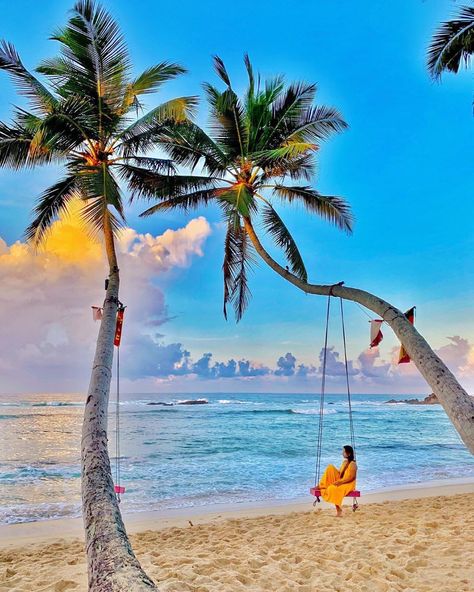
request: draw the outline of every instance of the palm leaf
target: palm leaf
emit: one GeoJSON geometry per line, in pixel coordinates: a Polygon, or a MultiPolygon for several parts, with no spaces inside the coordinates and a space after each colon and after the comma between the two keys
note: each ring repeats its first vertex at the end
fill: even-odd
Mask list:
{"type": "Polygon", "coordinates": [[[291,141],[286,144],[277,148],[262,151],[258,152],[253,155],[253,162],[262,168],[266,169],[276,167],[284,167],[290,165],[291,162],[295,160],[299,160],[310,153],[314,152],[319,148],[316,144],[308,142],[291,141]]]}
{"type": "Polygon", "coordinates": [[[158,106],[136,121],[120,133],[118,137],[121,141],[118,149],[127,154],[146,150],[154,146],[158,140],[160,132],[162,132],[167,124],[174,122],[184,122],[193,115],[197,102],[197,97],[191,96],[186,97],[180,97],[166,102],[158,106]]]}
{"type": "Polygon", "coordinates": [[[35,217],[25,232],[26,239],[32,242],[37,246],[44,240],[52,223],[58,216],[62,212],[66,210],[69,202],[73,197],[77,196],[78,186],[76,175],[74,174],[66,177],[50,187],[41,195],[34,210],[35,217]]]}
{"type": "Polygon", "coordinates": [[[331,135],[342,131],[348,127],[341,115],[337,110],[331,107],[321,106],[309,108],[293,125],[283,126],[286,133],[285,141],[315,142],[319,142],[326,139],[331,135]]]}
{"type": "Polygon", "coordinates": [[[315,213],[349,233],[352,233],[353,217],[349,205],[342,198],[333,196],[323,196],[309,186],[299,186],[289,187],[277,184],[273,188],[274,193],[284,200],[291,204],[294,201],[301,201],[308,211],[315,213]]]}
{"type": "Polygon", "coordinates": [[[84,211],[84,215],[93,226],[96,231],[103,230],[103,220],[99,225],[99,207],[95,202],[102,200],[103,204],[102,211],[104,216],[109,205],[115,208],[121,220],[125,223],[125,218],[123,206],[123,200],[119,186],[110,169],[105,163],[100,166],[83,167],[79,176],[78,181],[83,199],[90,201],[84,211]]]}
{"type": "Polygon", "coordinates": [[[43,113],[47,113],[53,107],[57,104],[57,100],[49,90],[31,74],[25,69],[17,52],[13,45],[3,40],[0,44],[0,68],[9,73],[21,94],[27,97],[33,106],[43,113]]]}
{"type": "Polygon", "coordinates": [[[150,199],[165,199],[179,196],[194,191],[198,191],[207,188],[213,188],[215,184],[215,180],[211,177],[203,176],[202,177],[189,175],[162,175],[151,170],[133,166],[131,165],[123,164],[117,166],[121,178],[127,182],[131,195],[131,201],[138,197],[144,197],[150,199]]]}
{"type": "Polygon", "coordinates": [[[127,163],[140,168],[146,169],[154,173],[158,173],[164,175],[173,175],[177,173],[176,167],[174,165],[172,160],[168,159],[164,159],[151,157],[137,156],[130,156],[125,159],[127,163]]]}
{"type": "Polygon", "coordinates": [[[26,113],[24,116],[19,117],[19,121],[10,126],[0,121],[0,167],[9,167],[17,170],[23,167],[33,167],[38,165],[47,164],[59,159],[64,155],[55,142],[47,141],[44,135],[40,133],[42,121],[35,120],[33,115],[30,119],[26,113]]]}
{"type": "Polygon", "coordinates": [[[285,225],[277,213],[270,204],[264,206],[262,213],[262,221],[265,229],[273,238],[277,246],[283,249],[287,259],[290,264],[292,272],[303,281],[307,282],[307,272],[301,255],[293,238],[285,225]]]}
{"type": "Polygon", "coordinates": [[[96,107],[100,135],[111,132],[117,124],[117,113],[122,105],[124,92],[129,66],[127,49],[117,24],[107,11],[91,0],[80,0],[74,7],[72,17],[64,28],[55,33],[52,38],[60,42],[63,64],[80,75],[76,77],[68,76],[61,88],[63,96],[77,95],[81,94],[93,100],[96,107]]]}
{"type": "Polygon", "coordinates": [[[184,68],[177,64],[168,62],[163,62],[147,69],[127,85],[121,112],[125,114],[131,106],[136,105],[136,98],[141,95],[148,94],[157,90],[163,83],[176,77],[177,76],[186,72],[184,68]]]}
{"type": "Polygon", "coordinates": [[[204,169],[212,176],[218,173],[225,174],[230,160],[223,148],[216,143],[207,133],[192,122],[187,121],[179,124],[175,123],[165,126],[158,139],[160,145],[169,155],[176,164],[188,167],[193,171],[200,161],[204,169]]]}
{"type": "Polygon", "coordinates": [[[463,62],[467,66],[474,51],[474,7],[468,6],[462,6],[458,15],[455,19],[443,23],[434,35],[428,50],[427,64],[429,72],[433,78],[438,79],[445,70],[457,73],[460,67],[463,62]]]}
{"type": "Polygon", "coordinates": [[[227,319],[227,303],[233,303],[237,322],[240,321],[248,305],[251,294],[248,285],[248,273],[254,260],[252,246],[248,236],[238,217],[234,215],[227,215],[227,231],[225,241],[223,266],[224,286],[224,304],[223,309],[225,318],[227,319]]]}
{"type": "Polygon", "coordinates": [[[203,206],[207,206],[215,197],[215,189],[205,189],[188,193],[162,201],[141,213],[139,217],[147,217],[153,214],[163,211],[180,210],[186,213],[191,209],[195,209],[203,206]]]}
{"type": "Polygon", "coordinates": [[[123,223],[112,214],[109,209],[106,200],[102,197],[97,197],[97,198],[87,200],[81,211],[82,218],[86,224],[86,229],[93,238],[97,238],[104,233],[105,223],[107,216],[111,226],[113,234],[116,235],[123,229],[123,223]]]}
{"type": "Polygon", "coordinates": [[[312,154],[303,154],[302,156],[285,160],[278,160],[275,162],[268,162],[264,167],[264,173],[261,178],[262,184],[263,184],[268,180],[277,177],[284,178],[288,176],[291,180],[297,180],[304,179],[309,181],[316,171],[316,164],[312,154]]]}
{"type": "Polygon", "coordinates": [[[219,201],[228,205],[231,210],[245,217],[249,217],[252,213],[256,211],[256,206],[254,196],[247,186],[243,183],[237,183],[228,188],[223,188],[216,191],[216,196],[219,201]]]}

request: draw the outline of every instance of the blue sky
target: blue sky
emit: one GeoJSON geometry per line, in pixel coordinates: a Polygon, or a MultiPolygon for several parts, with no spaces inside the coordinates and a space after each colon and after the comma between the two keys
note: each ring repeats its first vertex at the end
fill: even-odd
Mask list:
{"type": "MultiPolygon", "coordinates": [[[[302,1],[298,3],[242,1],[224,8],[222,3],[202,2],[159,3],[146,0],[132,5],[122,0],[105,2],[122,25],[137,71],[163,59],[174,60],[188,68],[189,73],[165,87],[158,100],[184,94],[200,94],[202,81],[214,79],[210,56],[218,53],[225,61],[238,89],[246,82],[241,56],[248,51],[256,69],[266,76],[284,73],[288,79],[318,82],[318,102],[339,108],[351,128],[324,145],[319,154],[319,174],[314,184],[322,192],[343,196],[351,203],[356,218],[355,235],[348,237],[302,210],[283,208],[279,211],[298,240],[313,282],[341,281],[374,292],[403,309],[417,305],[417,325],[435,348],[446,344],[446,336],[459,335],[474,342],[473,299],[474,294],[472,136],[472,74],[446,75],[441,84],[432,83],[425,69],[425,53],[432,31],[458,6],[450,0],[400,0],[396,4],[366,0],[302,1]]],[[[261,265],[251,277],[252,302],[243,322],[223,321],[221,265],[223,237],[217,211],[211,209],[187,216],[175,215],[139,220],[139,206],[129,211],[128,224],[139,232],[157,235],[169,228],[178,229],[198,214],[206,216],[213,229],[203,248],[204,256],[195,258],[187,269],[174,270],[154,280],[163,291],[172,320],[160,327],[164,342],[180,343],[196,357],[208,351],[219,359],[246,357],[268,365],[289,350],[305,363],[315,362],[321,346],[324,300],[300,294],[261,265]]],[[[3,5],[0,36],[14,43],[28,68],[55,52],[55,44],[46,37],[65,21],[70,1],[41,3],[21,0],[3,5]]],[[[0,235],[8,244],[20,239],[36,195],[54,179],[56,171],[47,169],[24,173],[0,170],[0,235]]],[[[368,319],[353,304],[346,304],[351,356],[356,357],[367,345],[368,319]]],[[[17,99],[6,75],[0,75],[0,119],[7,119],[17,99]]],[[[387,328],[384,360],[396,343],[387,328]]],[[[201,102],[199,122],[206,123],[206,106],[201,102]]]]}

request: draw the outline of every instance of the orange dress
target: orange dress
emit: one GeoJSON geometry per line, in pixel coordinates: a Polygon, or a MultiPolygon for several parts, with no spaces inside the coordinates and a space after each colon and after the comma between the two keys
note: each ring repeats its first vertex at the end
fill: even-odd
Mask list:
{"type": "Polygon", "coordinates": [[[327,502],[334,504],[338,506],[342,506],[343,500],[347,494],[356,489],[356,480],[357,466],[354,460],[349,463],[346,459],[342,464],[339,471],[334,465],[329,465],[324,472],[319,483],[322,498],[327,502]],[[334,481],[339,481],[339,485],[334,485],[334,481]],[[344,473],[342,478],[339,476],[344,473]]]}

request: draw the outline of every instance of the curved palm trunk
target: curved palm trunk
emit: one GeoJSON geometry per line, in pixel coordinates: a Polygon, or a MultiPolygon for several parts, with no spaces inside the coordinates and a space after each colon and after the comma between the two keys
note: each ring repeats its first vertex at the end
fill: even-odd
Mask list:
{"type": "Polygon", "coordinates": [[[455,427],[467,448],[474,454],[474,399],[470,397],[457,381],[455,377],[412,324],[407,319],[402,312],[384,300],[365,291],[339,285],[332,286],[310,284],[300,279],[277,263],[267,252],[262,245],[249,219],[244,219],[245,228],[257,252],[266,263],[278,274],[304,292],[319,295],[328,295],[331,289],[334,296],[357,302],[379,315],[392,329],[442,405],[449,418],[455,427]]]}
{"type": "Polygon", "coordinates": [[[119,289],[119,271],[116,258],[113,234],[107,217],[104,224],[105,243],[110,270],[109,281],[97,343],[84,415],[81,451],[83,517],[85,530],[85,537],[88,568],[89,590],[95,592],[123,591],[130,592],[143,592],[157,589],[151,579],[145,574],[134,554],[127,536],[115,494],[107,446],[107,425],[109,394],[111,381],[116,317],[119,289]]]}

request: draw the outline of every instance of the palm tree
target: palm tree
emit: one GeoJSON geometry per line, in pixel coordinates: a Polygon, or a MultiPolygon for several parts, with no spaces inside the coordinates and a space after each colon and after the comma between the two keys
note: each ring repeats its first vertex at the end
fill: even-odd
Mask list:
{"type": "Polygon", "coordinates": [[[312,107],[317,87],[313,84],[298,83],[287,86],[281,76],[262,83],[259,77],[255,78],[248,55],[245,59],[249,83],[244,99],[240,100],[234,91],[224,64],[217,56],[214,61],[217,73],[227,88],[222,92],[209,83],[204,85],[211,112],[213,138],[191,121],[182,122],[166,127],[160,135],[160,144],[176,164],[190,166],[193,170],[201,161],[205,175],[195,178],[193,183],[187,177],[185,184],[177,183],[171,188],[166,180],[142,185],[133,180],[134,195],[159,198],[160,202],[144,212],[142,216],[177,208],[186,210],[208,204],[212,200],[219,205],[227,227],[223,267],[224,279],[224,313],[227,318],[227,303],[233,302],[237,321],[241,318],[249,301],[248,270],[254,256],[249,230],[257,217],[278,247],[283,250],[293,273],[301,280],[307,281],[307,274],[303,260],[294,240],[275,208],[275,199],[285,203],[300,202],[312,213],[322,216],[347,232],[351,232],[352,220],[349,206],[339,197],[321,195],[308,184],[314,171],[313,155],[318,149],[321,141],[347,127],[337,109],[322,106],[312,107]],[[300,184],[286,183],[285,178],[300,184]]]}
{"type": "Polygon", "coordinates": [[[436,32],[433,37],[428,52],[428,69],[431,75],[435,79],[439,79],[444,71],[458,72],[462,64],[468,67],[471,55],[474,51],[474,6],[462,6],[456,18],[443,23],[436,32]]]}
{"type": "Polygon", "coordinates": [[[16,107],[13,123],[0,123],[0,166],[18,169],[53,163],[64,164],[65,175],[41,195],[34,211],[34,218],[25,235],[37,246],[43,240],[55,218],[75,199],[83,200],[82,216],[95,233],[103,238],[109,266],[108,285],[85,408],[82,438],[82,495],[90,589],[96,592],[108,590],[156,590],[153,583],[143,571],[130,546],[115,495],[107,447],[107,413],[110,385],[116,315],[119,302],[119,270],[115,246],[116,233],[125,221],[123,197],[120,182],[131,183],[137,176],[144,184],[158,173],[167,175],[174,170],[170,160],[145,156],[155,146],[154,137],[165,121],[184,121],[196,104],[194,96],[171,99],[138,118],[142,97],[155,91],[164,83],[185,71],[175,63],[165,62],[152,66],[136,77],[132,76],[127,49],[117,24],[107,12],[91,0],[81,0],[75,5],[67,25],[52,36],[60,45],[60,55],[42,62],[36,71],[46,77],[48,83],[44,84],[24,67],[14,47],[4,41],[0,47],[0,67],[10,75],[21,94],[28,98],[30,109],[16,107]]]}
{"type": "Polygon", "coordinates": [[[349,205],[339,197],[321,195],[309,184],[314,168],[313,157],[323,140],[347,126],[334,108],[313,106],[316,86],[302,83],[286,86],[281,77],[262,82],[255,75],[247,56],[245,60],[249,85],[242,99],[233,89],[229,75],[222,60],[216,56],[214,61],[216,72],[226,88],[222,91],[209,84],[204,85],[210,108],[210,135],[189,120],[165,126],[160,134],[160,145],[176,163],[195,169],[199,166],[203,174],[171,185],[166,177],[145,182],[137,177],[130,180],[134,195],[156,199],[157,203],[144,212],[143,216],[174,209],[187,210],[214,203],[220,208],[227,228],[224,246],[224,315],[229,301],[234,304],[237,321],[241,318],[249,299],[248,270],[257,255],[279,275],[306,293],[336,296],[358,302],[374,312],[390,325],[412,359],[437,396],[466,445],[474,454],[474,402],[459,384],[453,375],[401,311],[382,299],[367,292],[342,285],[320,285],[308,283],[304,263],[295,241],[274,208],[275,199],[289,204],[301,203],[309,213],[320,215],[347,232],[351,231],[352,221],[349,205]],[[288,263],[286,269],[276,261],[263,246],[254,223],[259,219],[263,228],[283,251],[288,263]]]}

